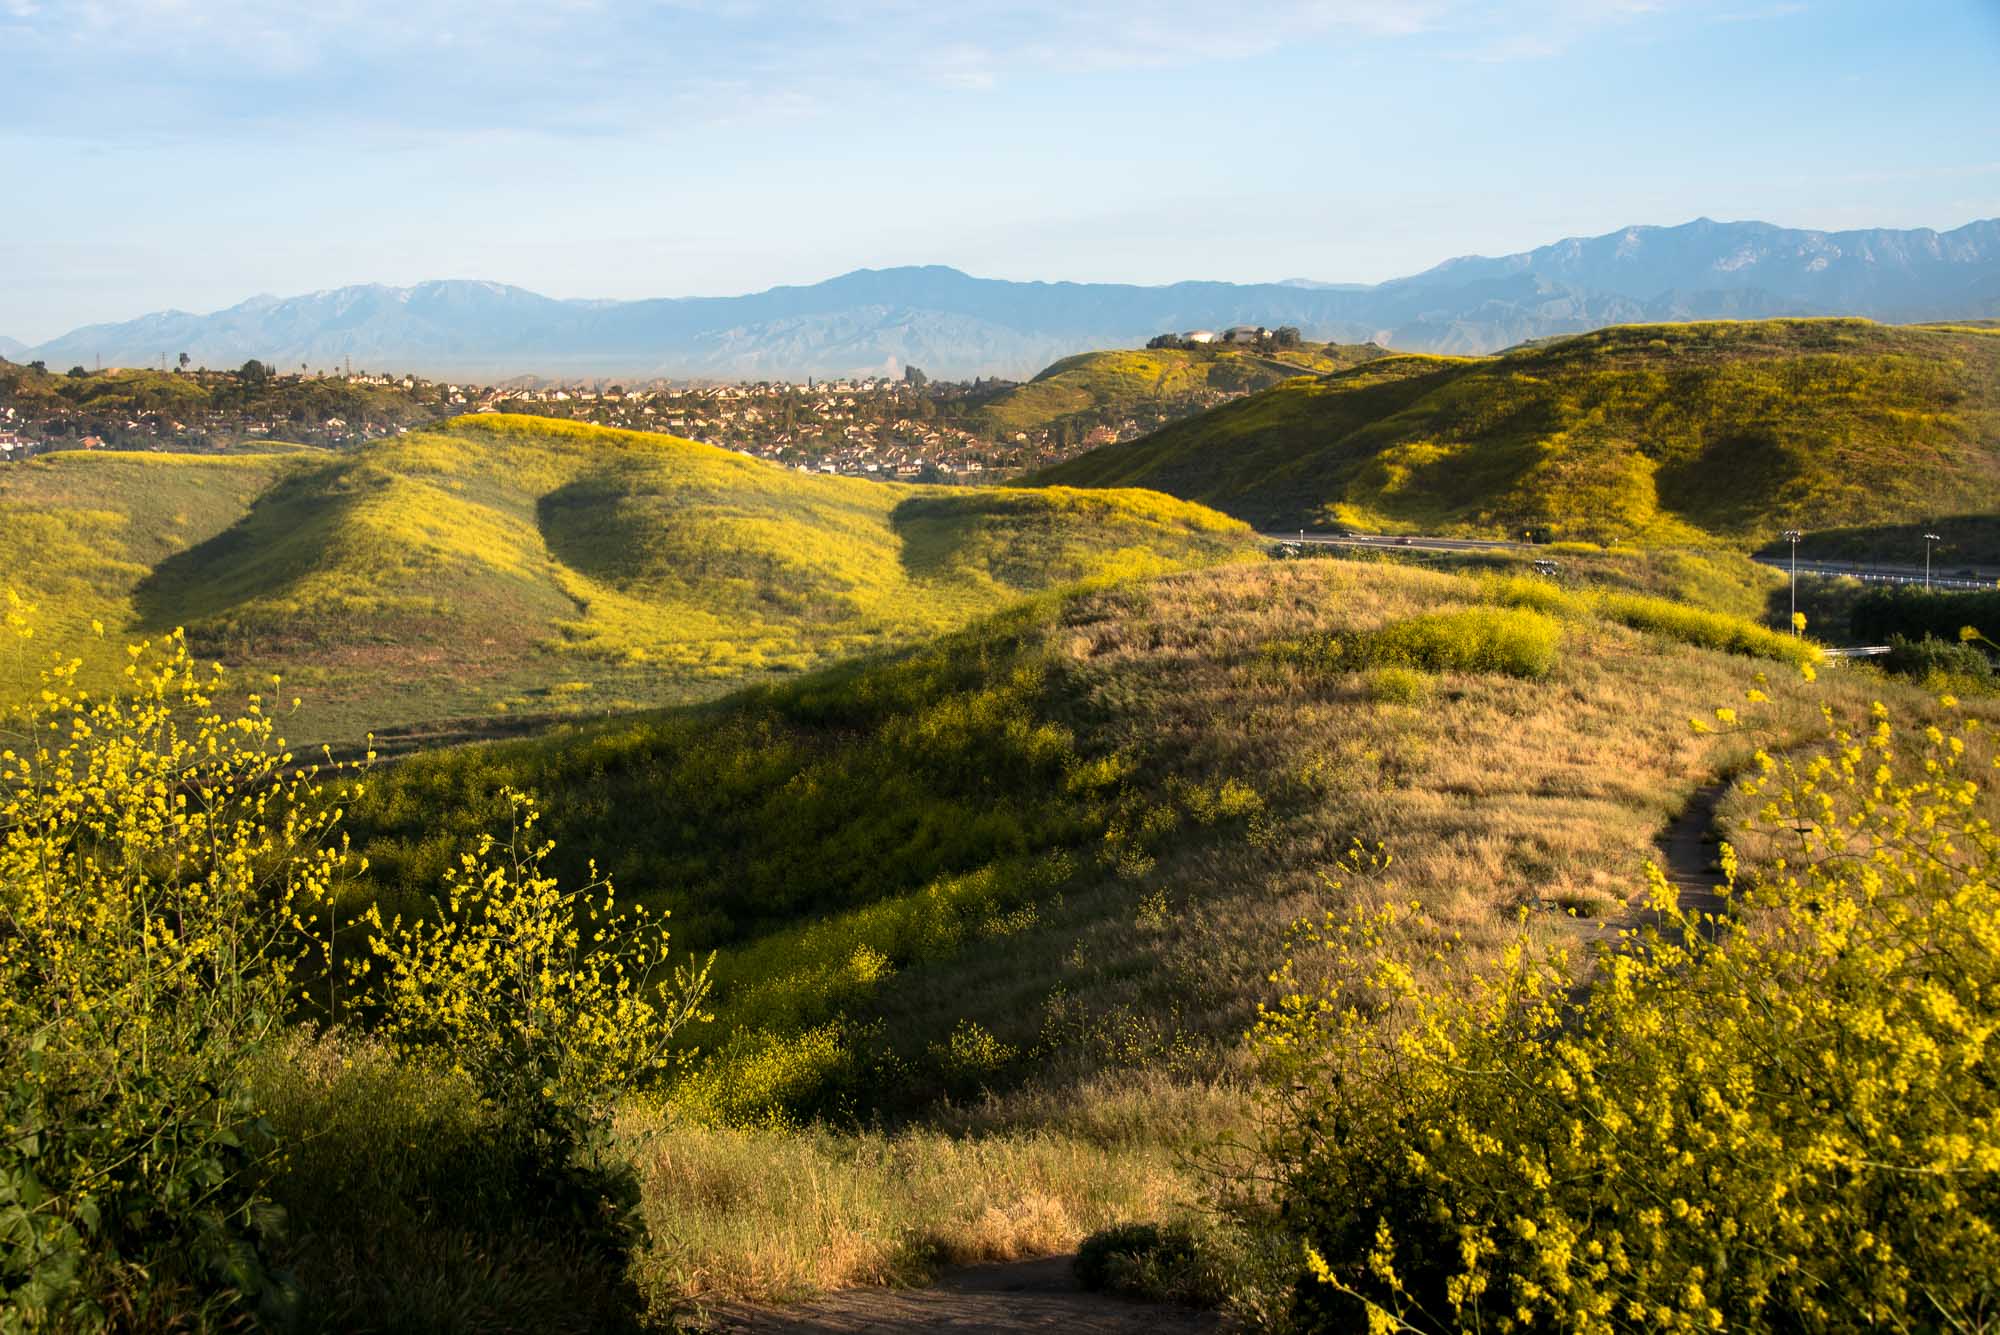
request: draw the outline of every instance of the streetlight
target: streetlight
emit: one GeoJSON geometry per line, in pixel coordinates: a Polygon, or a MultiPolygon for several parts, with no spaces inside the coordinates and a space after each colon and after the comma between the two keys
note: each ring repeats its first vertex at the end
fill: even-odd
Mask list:
{"type": "Polygon", "coordinates": [[[1790,596],[1790,624],[1794,637],[1798,635],[1796,596],[1796,585],[1798,550],[1798,545],[1803,535],[1801,531],[1794,529],[1787,529],[1782,536],[1791,543],[1790,596]]]}
{"type": "Polygon", "coordinates": [[[1926,531],[1923,535],[1925,542],[1925,567],[1924,586],[1926,591],[1930,591],[1931,583],[1931,544],[1941,540],[1940,535],[1926,531]]]}

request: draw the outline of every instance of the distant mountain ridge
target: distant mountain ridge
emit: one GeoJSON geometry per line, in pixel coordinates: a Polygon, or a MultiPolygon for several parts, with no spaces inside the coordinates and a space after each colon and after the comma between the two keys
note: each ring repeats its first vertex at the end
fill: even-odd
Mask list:
{"type": "Polygon", "coordinates": [[[1187,282],[1161,286],[979,279],[943,265],[860,270],[823,282],[732,297],[619,301],[554,299],[500,283],[450,280],[399,288],[368,284],[286,298],[260,296],[206,316],[173,311],[79,329],[16,355],[63,363],[145,365],[186,352],[198,363],[220,368],[256,357],[281,367],[340,363],[463,377],[524,374],[735,379],[900,372],[908,364],[941,376],[1003,375],[1019,378],[1078,350],[1135,345],[1158,332],[1238,324],[1297,325],[1307,338],[1429,352],[1484,353],[1532,339],[1624,323],[1841,314],[1898,322],[2000,317],[2000,218],[1951,230],[1823,232],[1700,219],[1676,227],[1633,227],[1496,258],[1462,256],[1412,276],[1369,286],[1296,279],[1266,284],[1187,282]]]}

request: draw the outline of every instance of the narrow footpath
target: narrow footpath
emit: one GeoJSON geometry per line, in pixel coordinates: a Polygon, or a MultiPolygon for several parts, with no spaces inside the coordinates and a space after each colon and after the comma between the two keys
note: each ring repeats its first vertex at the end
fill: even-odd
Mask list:
{"type": "Polygon", "coordinates": [[[1720,914],[1727,904],[1720,890],[1724,881],[1718,862],[1720,841],[1716,808],[1729,787],[1728,781],[1716,781],[1697,790],[1656,841],[1661,869],[1669,883],[1678,891],[1681,908],[1689,913],[1720,914]]]}
{"type": "Polygon", "coordinates": [[[801,1304],[779,1308],[727,1305],[710,1309],[707,1330],[723,1335],[908,1335],[952,1332],[961,1335],[1027,1335],[1031,1332],[1075,1332],[1079,1335],[1210,1335],[1225,1328],[1218,1315],[1169,1304],[1148,1303],[1079,1289],[1072,1272],[1073,1256],[1062,1256],[982,1266],[951,1272],[923,1289],[861,1289],[838,1291],[801,1304]]]}

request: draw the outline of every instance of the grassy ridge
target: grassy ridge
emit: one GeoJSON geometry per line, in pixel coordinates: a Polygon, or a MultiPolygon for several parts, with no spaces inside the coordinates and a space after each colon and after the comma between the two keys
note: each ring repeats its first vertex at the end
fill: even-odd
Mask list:
{"type": "Polygon", "coordinates": [[[1304,344],[1296,348],[1258,351],[1219,347],[1101,351],[1076,355],[1051,364],[1028,383],[1009,389],[977,410],[975,418],[1000,436],[1042,428],[1067,418],[1113,416],[1159,410],[1163,403],[1222,394],[1240,394],[1262,389],[1299,375],[1328,373],[1382,355],[1374,346],[1304,344]]]}
{"type": "Polygon", "coordinates": [[[1129,443],[1104,448],[1033,475],[1033,484],[1147,486],[1211,504],[1260,525],[1511,534],[1530,527],[1562,538],[1762,544],[1787,527],[1822,528],[2000,507],[2000,336],[1978,329],[1881,326],[1855,319],[1617,327],[1489,358],[1391,357],[1313,381],[1288,383],[1129,443]]]}
{"type": "Polygon", "coordinates": [[[21,538],[16,578],[56,625],[73,634],[96,618],[123,633],[187,627],[203,655],[284,673],[321,703],[295,731],[336,737],[407,720],[524,710],[606,709],[697,695],[757,675],[793,670],[949,629],[1027,592],[1079,580],[1152,573],[1244,555],[1256,546],[1242,524],[1200,507],[1151,493],[921,489],[807,475],[682,439],[508,415],[484,415],[339,453],[204,462],[150,455],[50,460],[13,475],[6,501],[62,541],[21,538]],[[101,534],[125,529],[152,535],[108,550],[101,534]]]}

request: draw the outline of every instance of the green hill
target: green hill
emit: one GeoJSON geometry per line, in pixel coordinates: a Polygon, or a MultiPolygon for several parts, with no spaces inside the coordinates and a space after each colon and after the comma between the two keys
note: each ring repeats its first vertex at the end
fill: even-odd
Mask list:
{"type": "Polygon", "coordinates": [[[1383,355],[1374,345],[1303,344],[1292,348],[1259,349],[1210,346],[1182,349],[1115,350],[1084,353],[1055,362],[1027,383],[1008,389],[973,412],[973,421],[1000,436],[1044,428],[1068,420],[1090,425],[1136,415],[1144,420],[1208,405],[1219,399],[1263,389],[1299,375],[1327,373],[1383,355]]]}
{"type": "Polygon", "coordinates": [[[85,633],[93,617],[118,634],[187,627],[201,654],[285,675],[317,702],[300,735],[339,735],[450,716],[613,708],[698,696],[770,671],[789,671],[955,627],[1026,592],[1090,578],[1147,574],[1246,555],[1256,544],[1238,521],[1155,493],[908,488],[801,473],[686,440],[514,416],[482,415],[348,451],[207,461],[154,455],[63,454],[9,469],[0,482],[11,581],[42,606],[58,641],[85,633]]]}
{"type": "MultiPolygon", "coordinates": [[[[671,910],[676,949],[720,950],[714,1022],[657,1108],[633,1112],[632,1128],[664,1127],[668,1151],[636,1139],[647,1216],[661,1226],[641,1282],[731,1294],[909,1277],[935,1261],[1060,1251],[1106,1220],[1186,1209],[1199,1192],[1187,1151],[1249,1116],[1242,1043],[1290,923],[1345,904],[1422,901],[1476,950],[1499,943],[1524,908],[1552,942],[1641,889],[1654,835],[1693,784],[1771,736],[1812,727],[1821,698],[1855,711],[1894,683],[1829,672],[1811,689],[1778,663],[1699,647],[1705,621],[1653,599],[1561,589],[1547,582],[1327,561],[1231,566],[1038,599],[896,656],[655,715],[417,757],[374,780],[354,830],[387,908],[416,908],[454,846],[504,823],[503,784],[542,794],[561,874],[580,877],[592,854],[628,897],[671,910]],[[1686,719],[1737,701],[1761,670],[1773,700],[1744,712],[1755,734],[1691,731],[1686,719]],[[1490,630],[1497,645],[1518,634],[1547,654],[1459,652],[1490,630]],[[798,1206],[803,1180],[827,1183],[824,1205],[798,1206]]],[[[1740,629],[1738,643],[1788,652],[1793,642],[1740,629]]]]}
{"type": "Polygon", "coordinates": [[[1891,327],[1851,319],[1619,327],[1482,359],[1395,356],[1313,380],[1290,382],[1131,442],[1109,446],[1030,476],[1029,485],[1148,486],[1223,509],[1257,525],[1284,529],[1348,524],[1364,529],[1509,536],[1532,528],[1556,537],[1757,545],[1789,527],[1819,529],[2000,508],[2000,335],[1973,328],[1891,327]]]}

